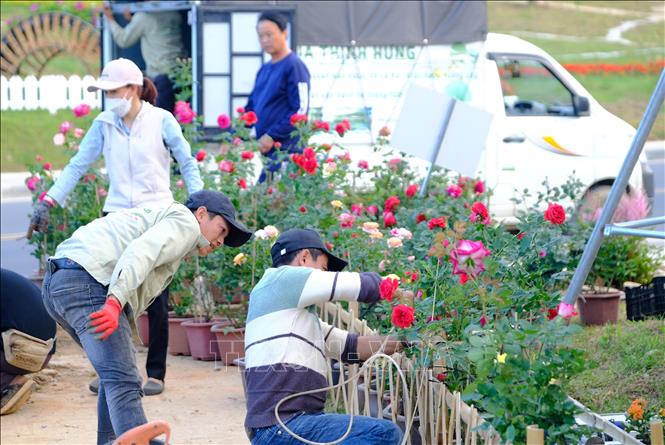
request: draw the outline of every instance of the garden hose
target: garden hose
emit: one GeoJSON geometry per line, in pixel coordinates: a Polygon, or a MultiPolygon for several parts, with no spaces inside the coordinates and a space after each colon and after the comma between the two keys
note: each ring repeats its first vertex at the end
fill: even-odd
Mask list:
{"type": "MultiPolygon", "coordinates": [[[[289,395],[280,400],[274,408],[274,412],[279,425],[289,434],[296,439],[308,445],[335,445],[346,439],[352,430],[354,416],[352,411],[350,415],[349,426],[343,435],[338,440],[327,442],[316,442],[308,440],[298,435],[289,429],[282,421],[279,416],[279,407],[286,401],[299,396],[326,391],[339,387],[357,379],[363,373],[359,372],[379,358],[384,358],[389,360],[397,370],[404,386],[404,390],[405,406],[408,406],[409,391],[405,376],[396,361],[391,357],[382,352],[384,346],[388,338],[386,338],[379,351],[366,360],[360,368],[358,373],[354,376],[346,380],[343,379],[344,373],[341,373],[340,382],[334,385],[323,388],[319,388],[289,395]]],[[[412,422],[412,420],[406,424],[403,439],[400,445],[405,445],[412,422]]],[[[356,396],[356,392],[352,391],[350,399],[350,403],[352,407],[356,396]]]]}

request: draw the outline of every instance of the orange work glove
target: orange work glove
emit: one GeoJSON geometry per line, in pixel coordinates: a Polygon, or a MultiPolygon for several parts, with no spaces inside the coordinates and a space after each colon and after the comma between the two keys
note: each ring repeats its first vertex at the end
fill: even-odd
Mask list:
{"type": "Polygon", "coordinates": [[[93,328],[95,333],[102,333],[96,338],[99,340],[104,340],[117,330],[119,323],[119,318],[122,307],[115,297],[108,297],[104,305],[100,310],[93,313],[89,316],[91,320],[90,327],[93,328]]]}

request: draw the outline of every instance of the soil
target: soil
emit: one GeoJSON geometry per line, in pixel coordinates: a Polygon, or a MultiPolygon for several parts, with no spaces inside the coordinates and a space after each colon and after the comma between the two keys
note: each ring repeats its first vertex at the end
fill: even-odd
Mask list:
{"type": "MultiPolygon", "coordinates": [[[[245,413],[245,402],[239,369],[234,366],[224,367],[221,363],[196,361],[189,357],[168,355],[165,390],[162,394],[143,398],[143,406],[149,420],[164,419],[171,425],[171,441],[176,444],[249,444],[243,425],[245,413]]],[[[63,331],[58,329],[57,351],[47,368],[32,376],[38,386],[29,401],[14,414],[3,416],[1,420],[0,441],[3,445],[18,444],[95,444],[97,419],[96,412],[97,396],[88,390],[88,383],[95,378],[95,373],[81,348],[63,331]]],[[[145,379],[145,364],[147,347],[137,346],[137,363],[145,379]]]]}

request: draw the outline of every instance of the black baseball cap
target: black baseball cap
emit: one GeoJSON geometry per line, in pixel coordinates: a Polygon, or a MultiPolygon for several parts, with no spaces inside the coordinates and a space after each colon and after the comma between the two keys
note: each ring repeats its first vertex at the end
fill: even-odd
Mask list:
{"type": "Polygon", "coordinates": [[[349,263],[334,255],[327,249],[320,236],[315,230],[309,229],[290,229],[281,234],[271,248],[271,254],[273,267],[281,257],[290,253],[304,249],[317,249],[325,253],[328,258],[328,271],[342,271],[349,263]]]}
{"type": "Polygon", "coordinates": [[[204,189],[191,194],[185,203],[186,208],[194,211],[200,207],[205,207],[208,211],[220,215],[225,219],[229,226],[229,233],[224,240],[224,244],[231,247],[239,247],[246,243],[250,238],[252,234],[243,224],[236,220],[236,213],[235,208],[228,197],[223,193],[216,191],[204,189]]]}

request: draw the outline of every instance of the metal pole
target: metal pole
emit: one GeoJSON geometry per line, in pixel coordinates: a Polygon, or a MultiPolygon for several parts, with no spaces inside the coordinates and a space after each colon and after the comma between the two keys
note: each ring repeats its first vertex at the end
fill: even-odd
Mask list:
{"type": "Polygon", "coordinates": [[[607,225],[604,230],[604,237],[612,236],[616,236],[623,235],[640,237],[644,238],[665,239],[665,232],[661,232],[653,230],[649,230],[626,228],[619,227],[612,225],[607,225]]]}
{"type": "Polygon", "coordinates": [[[603,230],[610,221],[641,153],[643,146],[657,116],[665,95],[665,68],[661,73],[656,87],[648,104],[627,155],[616,179],[613,184],[609,195],[585,248],[564,300],[565,303],[574,304],[582,288],[599,250],[603,237],[603,230]]]}
{"type": "Polygon", "coordinates": [[[665,216],[660,216],[639,220],[623,222],[614,224],[615,227],[628,228],[636,228],[654,226],[661,224],[665,224],[665,216]]]}
{"type": "Polygon", "coordinates": [[[432,156],[430,160],[430,165],[426,176],[421,185],[419,192],[419,197],[424,197],[427,191],[428,184],[437,158],[446,132],[457,100],[451,97],[447,105],[442,124],[437,140],[433,149],[432,156]]]}

